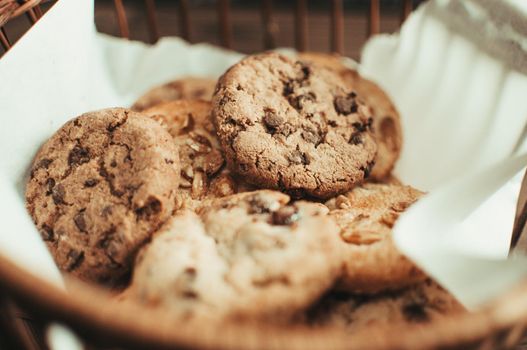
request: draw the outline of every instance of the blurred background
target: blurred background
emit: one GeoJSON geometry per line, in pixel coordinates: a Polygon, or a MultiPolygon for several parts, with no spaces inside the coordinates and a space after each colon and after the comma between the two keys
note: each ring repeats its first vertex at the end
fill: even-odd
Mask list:
{"type": "MultiPolygon", "coordinates": [[[[215,0],[158,0],[154,1],[136,0],[95,0],[96,25],[99,31],[112,35],[119,36],[120,30],[116,16],[115,3],[122,3],[128,24],[130,39],[150,42],[155,41],[148,33],[149,23],[148,6],[155,6],[156,30],[160,36],[183,36],[193,43],[206,42],[221,45],[218,8],[220,2],[215,0]],[[186,8],[188,16],[182,15],[182,5],[186,8]]],[[[263,50],[267,47],[276,47],[295,46],[295,12],[299,1],[291,0],[272,1],[252,0],[231,0],[229,14],[232,35],[231,48],[245,53],[249,53],[263,50]],[[270,19],[267,26],[270,36],[265,36],[263,17],[264,13],[270,14],[270,19]],[[266,3],[271,5],[265,10],[266,3]]],[[[342,0],[344,18],[343,29],[344,44],[341,51],[346,55],[358,60],[360,50],[369,32],[368,17],[372,0],[342,0]]],[[[324,0],[305,0],[307,39],[304,46],[305,50],[324,51],[331,51],[330,40],[332,1],[324,0]]],[[[403,17],[402,4],[406,2],[415,8],[422,0],[380,0],[374,2],[379,4],[379,32],[391,33],[397,30],[403,17]]],[[[30,25],[30,18],[20,16],[7,24],[4,29],[11,41],[15,42],[30,25]]],[[[54,3],[50,1],[41,5],[44,12],[54,3]]]]}

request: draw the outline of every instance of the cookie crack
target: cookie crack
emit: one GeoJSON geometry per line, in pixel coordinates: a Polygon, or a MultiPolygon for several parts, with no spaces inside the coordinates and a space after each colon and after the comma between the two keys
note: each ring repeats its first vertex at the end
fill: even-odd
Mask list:
{"type": "Polygon", "coordinates": [[[121,121],[119,121],[114,124],[110,123],[107,127],[107,131],[113,136],[113,133],[119,128],[125,124],[128,120],[129,116],[129,113],[126,109],[124,112],[125,116],[124,117],[121,121]]]}
{"type": "Polygon", "coordinates": [[[109,145],[113,145],[126,148],[127,152],[126,156],[125,156],[124,160],[128,162],[132,162],[133,160],[131,154],[133,150],[129,145],[124,143],[114,142],[112,138],[112,141],[109,142],[109,145]]]}
{"type": "Polygon", "coordinates": [[[98,169],[99,174],[104,180],[107,183],[110,190],[110,194],[115,197],[121,200],[124,193],[115,189],[115,186],[111,177],[104,165],[104,161],[103,157],[101,157],[99,163],[99,171],[98,169]]]}
{"type": "Polygon", "coordinates": [[[81,140],[79,138],[75,138],[74,143],[75,141],[75,145],[74,147],[70,152],[68,156],[68,167],[60,178],[61,181],[65,179],[70,176],[73,171],[74,168],[78,165],[77,162],[73,162],[72,159],[72,153],[74,153],[76,149],[83,149],[81,144],[81,140]]]}

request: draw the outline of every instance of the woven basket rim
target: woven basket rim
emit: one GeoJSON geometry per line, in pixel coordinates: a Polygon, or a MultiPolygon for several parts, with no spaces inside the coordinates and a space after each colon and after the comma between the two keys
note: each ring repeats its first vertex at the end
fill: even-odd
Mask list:
{"type": "MultiPolygon", "coordinates": [[[[38,317],[46,317],[69,326],[80,335],[92,340],[96,337],[105,343],[136,348],[171,348],[175,347],[209,349],[302,349],[311,348],[358,349],[429,348],[476,343],[495,334],[499,334],[525,323],[527,306],[527,283],[523,283],[503,297],[475,312],[456,315],[435,321],[425,326],[396,326],[366,330],[350,335],[341,330],[322,328],[309,328],[304,326],[286,327],[256,324],[232,324],[212,322],[203,322],[198,325],[169,319],[161,312],[132,304],[109,303],[109,294],[100,288],[77,280],[68,279],[68,292],[57,287],[21,267],[0,254],[0,284],[5,292],[22,306],[29,309],[38,317]]],[[[512,344],[519,340],[520,333],[512,344]]]]}
{"type": "Polygon", "coordinates": [[[4,25],[11,20],[31,10],[35,7],[49,0],[26,0],[22,1],[14,0],[2,0],[0,4],[0,27],[4,25]]]}

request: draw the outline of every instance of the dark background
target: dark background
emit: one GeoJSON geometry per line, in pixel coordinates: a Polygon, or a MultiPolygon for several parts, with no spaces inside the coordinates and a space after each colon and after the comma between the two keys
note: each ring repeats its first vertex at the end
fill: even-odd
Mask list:
{"type": "MultiPolygon", "coordinates": [[[[231,14],[233,37],[233,49],[246,53],[264,50],[261,9],[261,1],[243,0],[231,0],[231,14]]],[[[367,37],[369,6],[370,0],[344,0],[344,54],[356,59],[359,57],[360,50],[367,37]]],[[[190,24],[190,42],[208,42],[220,45],[216,0],[189,0],[190,24]]],[[[326,0],[308,0],[307,4],[308,10],[308,35],[307,50],[330,51],[330,18],[331,2],[326,0]]],[[[275,43],[277,47],[294,46],[294,15],[295,1],[291,0],[280,1],[273,1],[273,20],[275,24],[275,43]]],[[[180,35],[179,0],[156,0],[156,18],[159,24],[159,28],[161,36],[180,35]]],[[[130,29],[130,38],[149,42],[145,4],[143,0],[123,0],[130,29]]],[[[98,31],[118,36],[120,32],[116,19],[114,4],[113,0],[96,0],[95,15],[98,31]]],[[[400,25],[402,0],[381,0],[380,5],[381,12],[380,31],[389,33],[396,31],[400,25]]],[[[29,19],[24,15],[9,22],[4,28],[12,42],[15,42],[30,25],[29,19]]],[[[44,11],[50,7],[51,3],[42,4],[44,11]]],[[[414,0],[414,7],[422,1],[414,0]]]]}

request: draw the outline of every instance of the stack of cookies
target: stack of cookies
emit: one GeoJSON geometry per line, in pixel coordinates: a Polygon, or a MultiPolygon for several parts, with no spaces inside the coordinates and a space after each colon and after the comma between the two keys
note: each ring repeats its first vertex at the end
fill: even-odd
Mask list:
{"type": "Polygon", "coordinates": [[[418,190],[402,184],[390,174],[401,150],[402,138],[398,112],[386,94],[379,87],[343,64],[338,56],[311,53],[292,58],[274,52],[249,56],[230,68],[218,81],[188,77],[147,91],[130,109],[116,108],[86,113],[66,123],[42,146],[34,160],[26,191],[27,208],[61,271],[120,291],[118,300],[132,301],[163,310],[176,319],[193,320],[209,319],[234,321],[245,320],[343,327],[352,332],[368,326],[398,323],[421,323],[463,310],[456,300],[396,250],[392,238],[392,228],[399,215],[424,194],[418,190]]]}

